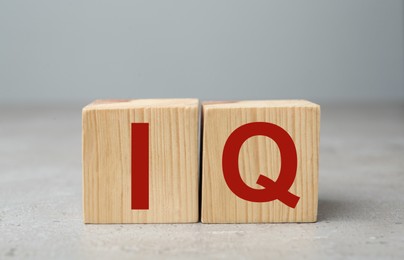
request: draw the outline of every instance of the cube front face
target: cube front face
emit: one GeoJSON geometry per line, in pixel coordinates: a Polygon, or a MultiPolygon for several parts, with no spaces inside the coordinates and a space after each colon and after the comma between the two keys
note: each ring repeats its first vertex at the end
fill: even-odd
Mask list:
{"type": "Polygon", "coordinates": [[[84,223],[185,223],[198,221],[198,164],[199,160],[198,143],[198,110],[199,102],[195,99],[177,99],[173,100],[136,100],[114,101],[96,101],[83,109],[83,189],[84,223]],[[149,206],[148,210],[133,210],[131,205],[132,193],[131,187],[132,183],[132,136],[131,123],[148,123],[149,127],[148,202],[149,206]]]}
{"type": "MultiPolygon", "coordinates": [[[[277,222],[315,222],[317,218],[318,188],[319,133],[320,119],[320,107],[307,101],[293,100],[286,101],[251,101],[212,103],[204,103],[203,108],[202,195],[202,223],[254,223],[277,222]],[[226,182],[223,171],[223,150],[230,135],[241,126],[252,122],[265,122],[277,125],[287,132],[292,139],[296,149],[297,161],[297,166],[295,178],[288,191],[300,198],[294,208],[287,205],[277,199],[266,202],[254,202],[243,199],[238,196],[231,190],[226,182]]],[[[266,136],[258,135],[249,138],[242,144],[238,156],[238,162],[239,174],[245,184],[254,189],[265,189],[256,183],[260,173],[274,181],[278,179],[281,167],[281,158],[278,144],[266,136]]]]}

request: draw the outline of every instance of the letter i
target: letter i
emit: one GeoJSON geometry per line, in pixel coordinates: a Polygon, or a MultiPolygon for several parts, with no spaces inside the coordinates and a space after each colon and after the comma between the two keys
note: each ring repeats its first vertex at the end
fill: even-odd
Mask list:
{"type": "Polygon", "coordinates": [[[149,123],[132,123],[131,126],[131,210],[145,210],[149,209],[149,123]]]}

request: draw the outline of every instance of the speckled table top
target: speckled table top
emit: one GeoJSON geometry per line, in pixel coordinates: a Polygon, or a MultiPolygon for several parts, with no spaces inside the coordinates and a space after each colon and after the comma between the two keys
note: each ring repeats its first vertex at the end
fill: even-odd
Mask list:
{"type": "Polygon", "coordinates": [[[26,105],[0,106],[0,259],[16,259],[25,258],[46,259],[81,258],[102,259],[106,258],[127,259],[135,257],[143,259],[185,259],[196,258],[267,259],[271,257],[320,259],[327,258],[404,258],[404,103],[379,103],[330,105],[319,102],[322,106],[319,203],[319,222],[312,224],[261,224],[227,225],[184,224],[168,225],[84,225],[82,221],[81,188],[81,105],[26,105]]]}

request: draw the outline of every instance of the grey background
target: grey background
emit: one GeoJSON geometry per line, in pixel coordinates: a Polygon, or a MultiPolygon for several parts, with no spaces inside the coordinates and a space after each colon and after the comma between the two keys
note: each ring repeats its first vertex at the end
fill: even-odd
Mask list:
{"type": "Polygon", "coordinates": [[[192,97],[203,99],[245,99],[304,98],[316,101],[358,100],[363,101],[396,101],[404,99],[404,40],[403,1],[321,1],[133,1],[42,1],[12,1],[0,0],[0,100],[3,104],[26,102],[88,102],[95,98],[192,97]]]}

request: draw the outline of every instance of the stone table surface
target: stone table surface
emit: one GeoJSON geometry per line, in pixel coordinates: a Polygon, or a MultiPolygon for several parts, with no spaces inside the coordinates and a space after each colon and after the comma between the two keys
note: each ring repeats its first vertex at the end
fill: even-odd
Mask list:
{"type": "Polygon", "coordinates": [[[111,258],[122,259],[138,258],[143,259],[181,259],[228,258],[235,259],[302,258],[313,259],[334,258],[338,259],[353,258],[385,258],[404,259],[404,103],[391,103],[333,104],[321,103],[322,109],[319,196],[319,215],[317,224],[254,224],[232,225],[181,224],[83,225],[81,191],[81,104],[69,105],[0,105],[0,259],[18,259],[22,258],[45,259],[107,259],[111,258]]]}

